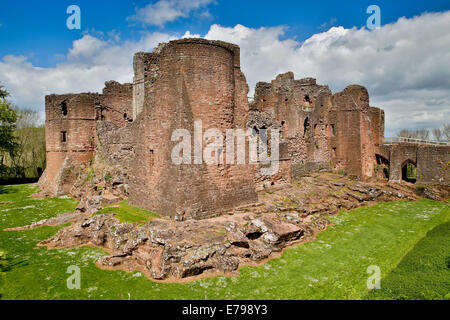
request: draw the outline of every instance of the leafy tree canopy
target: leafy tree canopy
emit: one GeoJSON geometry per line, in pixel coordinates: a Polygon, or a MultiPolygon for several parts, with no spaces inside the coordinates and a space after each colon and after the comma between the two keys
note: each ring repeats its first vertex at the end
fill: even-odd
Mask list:
{"type": "Polygon", "coordinates": [[[0,151],[5,151],[13,155],[17,147],[13,133],[16,127],[16,123],[18,119],[18,116],[16,112],[11,106],[11,103],[5,98],[10,95],[0,84],[0,151]]]}

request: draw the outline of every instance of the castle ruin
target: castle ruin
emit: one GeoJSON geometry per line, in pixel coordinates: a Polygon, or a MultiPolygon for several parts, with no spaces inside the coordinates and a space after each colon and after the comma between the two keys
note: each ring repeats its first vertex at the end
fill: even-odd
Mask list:
{"type": "MultiPolygon", "coordinates": [[[[105,162],[128,168],[127,195],[130,203],[168,217],[182,216],[197,219],[213,216],[237,206],[257,201],[257,191],[265,187],[286,183],[306,174],[323,170],[341,171],[357,179],[365,180],[375,177],[377,166],[389,161],[393,154],[384,145],[384,111],[369,105],[369,92],[362,86],[350,85],[341,92],[333,94],[327,86],[319,85],[311,78],[296,80],[291,72],[277,76],[271,83],[260,82],[256,85],[254,101],[248,102],[249,89],[240,67],[240,50],[238,46],[224,42],[199,39],[182,39],[163,44],[150,53],[136,53],[134,57],[134,80],[132,84],[122,84],[112,81],[106,82],[103,92],[46,96],[46,135],[47,167],[38,185],[49,195],[69,194],[80,169],[99,157],[105,162]],[[172,131],[182,128],[194,134],[194,123],[197,119],[202,121],[202,131],[215,127],[225,134],[226,129],[250,128],[257,133],[266,129],[277,129],[280,134],[279,172],[265,177],[258,168],[263,164],[174,164],[170,154],[177,142],[171,140],[172,131]]],[[[422,180],[435,181],[436,172],[431,172],[422,180]]]]}

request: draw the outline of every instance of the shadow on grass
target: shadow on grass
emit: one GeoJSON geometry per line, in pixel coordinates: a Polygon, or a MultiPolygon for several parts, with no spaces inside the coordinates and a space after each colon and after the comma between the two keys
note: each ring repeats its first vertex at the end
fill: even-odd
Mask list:
{"type": "Polygon", "coordinates": [[[376,290],[369,293],[367,297],[370,299],[417,300],[450,300],[450,240],[450,221],[436,227],[427,233],[426,237],[419,241],[413,249],[406,255],[395,269],[386,277],[381,282],[381,290],[376,290]]]}
{"type": "Polygon", "coordinates": [[[9,194],[13,192],[11,189],[4,185],[0,185],[0,194],[9,194]]]}
{"type": "Polygon", "coordinates": [[[39,178],[38,177],[36,178],[18,178],[4,179],[0,179],[0,188],[1,186],[10,185],[16,185],[25,184],[34,183],[38,182],[39,178]]]}

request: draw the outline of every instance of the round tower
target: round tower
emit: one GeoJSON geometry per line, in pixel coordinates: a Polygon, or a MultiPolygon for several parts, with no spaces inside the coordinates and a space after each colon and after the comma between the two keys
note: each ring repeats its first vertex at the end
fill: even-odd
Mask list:
{"type": "Polygon", "coordinates": [[[248,87],[240,71],[238,46],[218,41],[210,41],[202,39],[182,39],[159,46],[152,56],[151,63],[146,69],[154,72],[146,76],[142,121],[140,136],[144,143],[145,147],[137,151],[136,164],[133,168],[135,181],[131,187],[131,202],[168,216],[184,215],[199,218],[212,215],[236,205],[256,200],[251,165],[225,165],[225,141],[218,157],[223,162],[212,165],[197,157],[196,148],[201,147],[200,157],[205,147],[211,142],[204,139],[204,133],[209,129],[217,129],[225,138],[227,129],[243,128],[244,116],[248,111],[248,103],[247,99],[248,87]],[[172,141],[172,135],[176,129],[188,130],[191,138],[191,164],[173,164],[171,156],[172,150],[180,141],[172,141]]]}

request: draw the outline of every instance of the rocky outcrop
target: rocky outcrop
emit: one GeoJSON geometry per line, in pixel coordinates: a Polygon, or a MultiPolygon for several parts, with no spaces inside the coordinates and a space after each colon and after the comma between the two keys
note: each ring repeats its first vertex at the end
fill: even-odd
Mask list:
{"type": "Polygon", "coordinates": [[[213,218],[209,220],[177,222],[160,219],[151,221],[142,226],[128,223],[121,223],[112,215],[99,215],[78,221],[69,227],[62,229],[52,238],[41,243],[51,248],[66,248],[85,245],[100,247],[109,251],[111,255],[101,258],[98,264],[106,268],[122,268],[126,270],[140,270],[151,278],[159,280],[175,280],[200,275],[207,271],[224,273],[235,272],[241,264],[247,264],[263,260],[280,251],[285,247],[303,240],[310,239],[314,234],[314,230],[307,224],[288,221],[281,215],[274,213],[259,215],[251,213],[213,218]]]}
{"type": "MultiPolygon", "coordinates": [[[[167,219],[154,219],[143,225],[119,222],[112,214],[91,216],[87,213],[71,216],[63,216],[60,222],[64,223],[72,218],[72,225],[62,229],[53,237],[40,243],[50,248],[67,248],[85,245],[100,247],[111,253],[98,261],[99,267],[111,269],[139,270],[152,279],[171,281],[176,281],[201,275],[232,274],[237,272],[240,266],[257,263],[276,256],[286,247],[313,239],[317,233],[325,229],[329,224],[327,217],[336,214],[341,210],[348,210],[382,201],[401,200],[414,200],[418,198],[412,185],[403,185],[379,183],[364,183],[350,180],[343,176],[324,173],[300,179],[291,185],[263,191],[259,195],[259,202],[236,208],[225,215],[202,220],[175,221],[167,219]]],[[[449,192],[444,189],[434,189],[430,187],[427,192],[438,199],[448,198],[449,192]]],[[[30,226],[34,227],[50,223],[46,221],[30,226]]]]}

